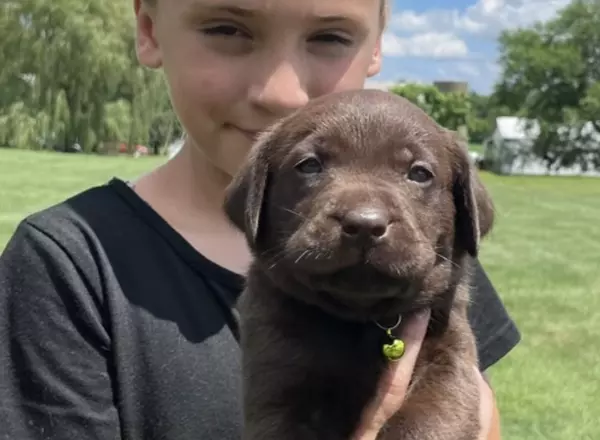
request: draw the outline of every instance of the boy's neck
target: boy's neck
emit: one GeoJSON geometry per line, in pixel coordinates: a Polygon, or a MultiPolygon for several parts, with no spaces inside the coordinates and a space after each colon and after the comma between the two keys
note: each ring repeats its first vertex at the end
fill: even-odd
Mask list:
{"type": "Polygon", "coordinates": [[[225,189],[231,180],[230,176],[212,164],[210,160],[197,149],[190,145],[185,145],[176,156],[155,170],[140,179],[138,185],[142,196],[163,198],[184,211],[196,211],[198,215],[202,214],[222,212],[225,189]]]}
{"type": "Polygon", "coordinates": [[[224,192],[232,177],[217,168],[200,152],[189,146],[184,146],[177,156],[135,182],[135,191],[194,247],[207,258],[222,266],[239,273],[244,273],[250,260],[250,252],[245,241],[244,235],[229,222],[223,209],[224,192]]]}

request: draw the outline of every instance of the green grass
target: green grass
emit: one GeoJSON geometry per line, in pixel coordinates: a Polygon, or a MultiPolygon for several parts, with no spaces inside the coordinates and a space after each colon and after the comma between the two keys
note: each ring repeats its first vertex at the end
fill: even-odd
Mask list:
{"type": "MultiPolygon", "coordinates": [[[[523,333],[523,343],[493,369],[491,373],[502,416],[503,438],[511,440],[595,440],[600,438],[600,179],[536,177],[501,177],[484,174],[484,179],[494,198],[497,209],[497,223],[494,231],[483,245],[482,261],[523,333]]],[[[114,175],[129,178],[145,172],[165,158],[116,158],[13,151],[0,149],[0,249],[4,246],[19,220],[27,214],[56,202],[91,185],[102,183],[114,175]]]]}
{"type": "Polygon", "coordinates": [[[476,143],[472,143],[470,144],[469,145],[469,150],[472,151],[479,153],[483,153],[483,145],[481,144],[476,143]]]}
{"type": "Polygon", "coordinates": [[[498,212],[496,228],[484,245],[482,260],[495,284],[502,294],[507,307],[513,314],[523,334],[521,345],[495,368],[492,375],[497,391],[504,424],[504,437],[508,439],[568,439],[587,440],[600,439],[600,179],[537,177],[502,177],[486,175],[485,180],[495,200],[498,212]]]}
{"type": "Polygon", "coordinates": [[[137,159],[121,156],[104,157],[89,155],[25,151],[0,148],[0,249],[2,249],[19,221],[26,215],[55,203],[90,186],[104,183],[114,176],[132,178],[147,171],[165,159],[164,157],[146,157],[137,159]]]}

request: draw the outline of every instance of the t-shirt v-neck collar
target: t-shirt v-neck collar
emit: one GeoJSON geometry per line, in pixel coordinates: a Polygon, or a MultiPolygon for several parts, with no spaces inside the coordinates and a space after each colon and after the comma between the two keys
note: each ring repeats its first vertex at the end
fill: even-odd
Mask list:
{"type": "Polygon", "coordinates": [[[145,201],[141,198],[127,182],[121,179],[114,177],[108,183],[109,187],[113,188],[116,192],[142,219],[146,223],[165,239],[174,250],[180,255],[182,259],[196,271],[203,275],[218,280],[233,290],[240,290],[244,287],[245,277],[217,264],[199,252],[176,230],[145,201]]]}

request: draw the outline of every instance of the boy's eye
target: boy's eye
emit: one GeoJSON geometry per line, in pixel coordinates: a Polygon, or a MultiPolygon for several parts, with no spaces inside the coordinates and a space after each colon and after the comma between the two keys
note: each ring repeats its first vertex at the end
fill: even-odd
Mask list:
{"type": "Polygon", "coordinates": [[[351,46],[352,42],[349,38],[333,33],[324,33],[311,38],[311,40],[316,42],[328,44],[335,43],[342,44],[347,46],[351,46]]]}
{"type": "Polygon", "coordinates": [[[211,27],[203,29],[203,32],[208,35],[215,36],[221,36],[232,37],[236,36],[247,37],[247,34],[241,30],[237,26],[222,24],[224,25],[220,25],[211,27]]]}

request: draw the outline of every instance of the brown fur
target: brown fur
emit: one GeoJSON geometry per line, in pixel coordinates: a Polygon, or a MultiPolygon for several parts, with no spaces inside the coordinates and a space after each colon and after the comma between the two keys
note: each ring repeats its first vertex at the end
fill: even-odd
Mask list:
{"type": "Polygon", "coordinates": [[[356,430],[362,413],[375,394],[385,363],[380,350],[386,335],[373,321],[392,326],[400,313],[404,318],[426,307],[432,307],[432,318],[403,409],[392,418],[379,438],[393,440],[474,440],[478,431],[478,388],[472,367],[477,365],[476,344],[467,320],[469,264],[477,254],[479,240],[492,228],[493,206],[454,133],[442,128],[417,107],[402,98],[385,92],[365,90],[335,94],[315,100],[280,122],[256,142],[246,164],[229,187],[224,208],[234,224],[244,231],[255,257],[239,305],[244,382],[244,440],[348,440],[356,430]],[[434,173],[428,183],[408,170],[420,163],[434,173]],[[299,172],[297,163],[310,156],[318,157],[323,169],[316,163],[299,172]],[[370,232],[361,237],[357,230],[370,232]]]}

